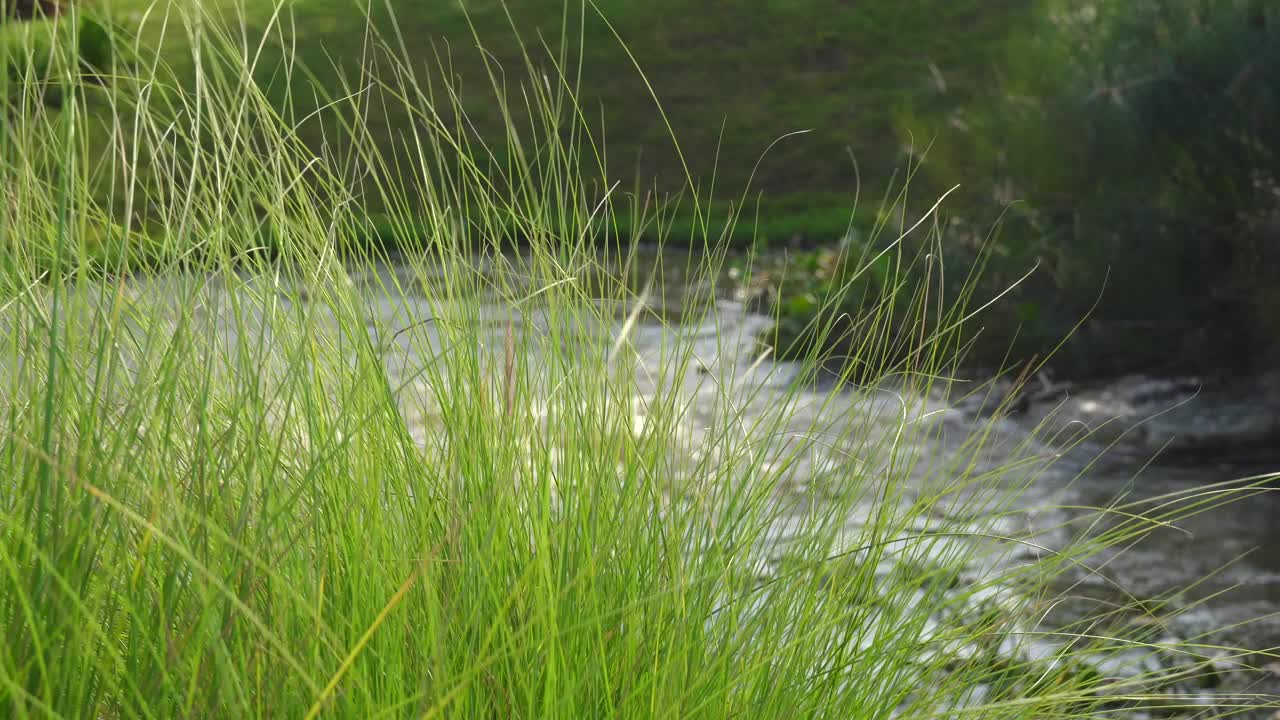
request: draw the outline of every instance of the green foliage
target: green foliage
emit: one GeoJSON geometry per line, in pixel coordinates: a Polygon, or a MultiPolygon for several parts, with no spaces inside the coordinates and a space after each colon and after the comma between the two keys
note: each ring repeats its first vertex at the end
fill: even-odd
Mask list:
{"type": "Polygon", "coordinates": [[[905,193],[893,205],[882,210],[880,220],[866,231],[851,230],[838,245],[787,253],[758,264],[753,271],[741,267],[734,275],[741,295],[763,303],[774,314],[775,326],[765,343],[779,359],[800,361],[811,373],[872,386],[886,377],[913,372],[947,354],[957,360],[963,353],[961,338],[973,329],[963,309],[970,306],[982,271],[983,253],[962,257],[943,249],[944,234],[933,213],[918,218],[909,226],[904,223],[905,193]],[[926,337],[930,346],[926,352],[919,345],[926,337]]]}
{"type": "Polygon", "coordinates": [[[123,31],[118,27],[111,27],[89,16],[84,16],[80,20],[77,36],[77,50],[82,69],[86,76],[98,78],[110,70],[118,55],[115,38],[123,31]]]}
{"type": "Polygon", "coordinates": [[[87,11],[59,19],[9,25],[0,28],[0,67],[5,77],[5,93],[11,113],[21,110],[21,103],[31,100],[31,90],[38,89],[35,96],[46,105],[57,109],[65,99],[65,93],[76,91],[76,87],[85,83],[103,85],[114,72],[123,71],[129,61],[129,54],[120,47],[118,39],[124,31],[118,24],[87,11]]]}
{"type": "Polygon", "coordinates": [[[778,318],[772,343],[777,349],[777,357],[785,360],[834,355],[844,356],[859,341],[853,334],[860,321],[871,315],[900,313],[905,305],[903,298],[909,294],[897,284],[896,254],[888,253],[871,256],[870,246],[851,237],[835,246],[789,254],[786,263],[774,271],[778,276],[770,290],[776,297],[774,308],[778,318]]]}
{"type": "MultiPolygon", "coordinates": [[[[1037,258],[1045,277],[1023,288],[1026,301],[1052,310],[1047,335],[1061,335],[1088,311],[1103,290],[1103,272],[1110,271],[1105,296],[1069,352],[1092,348],[1075,366],[1075,372],[1096,373],[1187,368],[1192,362],[1252,364],[1277,345],[1260,331],[1274,314],[1267,289],[1280,282],[1274,215],[1280,205],[1275,189],[1280,171],[1280,127],[1273,120],[1280,108],[1280,16],[1271,5],[1244,0],[1204,3],[1187,0],[1146,0],[1138,2],[1045,3],[1042,27],[1023,38],[1010,38],[1002,83],[951,121],[952,130],[934,147],[923,175],[969,180],[972,187],[960,206],[1019,201],[1005,218],[1003,265],[1028,267],[1037,258]]],[[[910,121],[937,130],[937,115],[924,110],[910,121]]],[[[1001,326],[1018,327],[1012,316],[1001,326]]]]}

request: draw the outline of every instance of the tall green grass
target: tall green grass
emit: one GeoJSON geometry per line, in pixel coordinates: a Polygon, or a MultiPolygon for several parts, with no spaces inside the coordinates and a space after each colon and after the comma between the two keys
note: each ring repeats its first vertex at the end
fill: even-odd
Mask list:
{"type": "MultiPolygon", "coordinates": [[[[703,257],[685,261],[680,288],[665,286],[662,263],[609,232],[610,223],[663,226],[665,208],[638,187],[619,186],[574,97],[576,67],[530,46],[525,68],[492,68],[493,104],[510,119],[504,138],[474,134],[448,75],[403,64],[405,37],[369,35],[362,80],[312,111],[271,105],[260,79],[305,83],[303,66],[255,67],[259,43],[289,42],[287,6],[260,39],[200,5],[154,5],[143,31],[182,39],[196,76],[188,85],[140,41],[106,87],[75,84],[76,60],[55,42],[49,55],[67,102],[49,110],[29,76],[8,81],[0,148],[3,415],[0,421],[0,712],[9,717],[1008,717],[1085,717],[1192,701],[1184,681],[1212,672],[1208,643],[1163,646],[1175,664],[1152,676],[1109,678],[1096,661],[1156,640],[1116,630],[1130,615],[1155,612],[1133,598],[1066,629],[1041,623],[1062,573],[1174,516],[1222,501],[1223,492],[1027,528],[1022,522],[1036,480],[1055,470],[1050,446],[987,426],[956,426],[944,400],[965,389],[946,374],[972,331],[970,306],[940,295],[938,256],[890,246],[894,299],[854,322],[861,388],[817,391],[755,351],[751,318],[718,301],[725,228],[701,223],[703,257]],[[422,243],[395,263],[355,241],[368,229],[360,208],[372,197],[422,243]],[[408,176],[371,140],[388,104],[415,122],[397,130],[417,172],[408,176]],[[300,143],[299,125],[321,124],[323,145],[300,143]],[[661,314],[679,289],[683,325],[661,314]]],[[[901,232],[941,240],[929,213],[918,224],[901,209],[901,232]]],[[[692,186],[684,202],[707,209],[713,198],[692,186]]],[[[1223,712],[1258,698],[1221,694],[1223,712]]]]}

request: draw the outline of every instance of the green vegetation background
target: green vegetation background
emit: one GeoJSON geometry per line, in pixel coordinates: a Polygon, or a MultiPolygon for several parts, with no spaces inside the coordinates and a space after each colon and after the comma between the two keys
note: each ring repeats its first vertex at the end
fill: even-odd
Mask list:
{"type": "MultiPolygon", "coordinates": [[[[895,232],[874,233],[884,193],[910,186],[911,207],[922,210],[955,184],[961,187],[944,206],[949,259],[958,267],[986,258],[984,294],[993,296],[1035,267],[1037,271],[984,320],[989,326],[975,362],[996,363],[1013,342],[1015,358],[1047,352],[1087,316],[1056,360],[1071,375],[1226,368],[1248,371],[1275,361],[1280,333],[1280,121],[1280,12],[1256,0],[1099,0],[1089,3],[1040,0],[877,2],[810,0],[597,1],[598,10],[559,0],[448,2],[389,0],[368,6],[374,28],[399,40],[428,76],[447,66],[478,135],[498,135],[504,124],[487,75],[492,67],[517,67],[524,52],[548,64],[557,57],[577,83],[582,107],[608,147],[604,179],[640,192],[678,192],[690,177],[703,195],[715,191],[716,221],[750,184],[747,218],[730,231],[734,243],[787,251],[797,269],[781,292],[784,332],[799,334],[829,292],[848,278],[828,260],[837,241],[852,229],[862,245],[891,240],[895,232]]],[[[365,10],[353,0],[309,0],[285,5],[284,22],[296,36],[291,48],[315,75],[321,94],[294,80],[287,99],[278,64],[263,62],[260,81],[301,115],[328,95],[356,87],[366,55],[365,10]]],[[[389,158],[403,151],[399,129],[414,121],[389,102],[371,120],[389,158]]],[[[125,25],[143,18],[142,0],[106,0],[93,6],[125,25]]],[[[668,239],[698,241],[690,205],[685,201],[671,218],[668,239]]],[[[332,141],[334,128],[310,121],[298,130],[313,146],[332,141]]],[[[264,28],[275,6],[265,0],[246,0],[250,23],[264,28]]],[[[370,240],[404,241],[383,226],[370,240]]],[[[171,48],[172,62],[181,69],[185,49],[171,48]]],[[[513,78],[509,98],[519,106],[521,89],[513,78]]]]}

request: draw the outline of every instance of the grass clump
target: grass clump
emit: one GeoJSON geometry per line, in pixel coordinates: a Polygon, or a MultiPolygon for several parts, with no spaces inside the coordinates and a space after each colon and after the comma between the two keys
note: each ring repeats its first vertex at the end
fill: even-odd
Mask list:
{"type": "MultiPolygon", "coordinates": [[[[494,73],[495,108],[520,101],[533,126],[509,125],[501,155],[472,133],[453,87],[400,61],[400,37],[371,35],[363,82],[325,105],[326,142],[309,151],[296,129],[318,118],[273,105],[256,79],[254,44],[196,7],[163,6],[150,21],[189,36],[196,82],[177,84],[161,57],[136,46],[142,74],[119,73],[107,87],[77,85],[69,51],[61,75],[69,102],[4,119],[2,157],[4,274],[0,496],[0,706],[9,717],[783,717],[1079,717],[1184,698],[1186,692],[1110,675],[1092,660],[1148,640],[1103,637],[1094,624],[1060,632],[1041,629],[1050,581],[1100,548],[1130,540],[1151,522],[1131,513],[1097,533],[1019,523],[1031,483],[1053,471],[1055,455],[1033,439],[956,427],[945,403],[952,382],[939,373],[961,349],[966,318],[935,293],[937,268],[918,277],[915,334],[873,337],[863,349],[865,392],[815,392],[753,352],[760,319],[716,302],[721,248],[689,264],[680,325],[663,321],[662,263],[601,232],[612,216],[644,217],[644,194],[621,194],[583,123],[564,56],[530,54],[524,84],[494,73]],[[349,241],[368,225],[360,209],[373,197],[396,225],[417,224],[419,247],[396,264],[349,241]],[[395,165],[371,138],[385,102],[407,118],[395,165]],[[95,257],[88,242],[97,231],[118,238],[124,251],[95,257]],[[526,245],[512,254],[502,238],[514,223],[526,245]],[[878,350],[895,342],[914,348],[885,362],[878,350]],[[1070,539],[1050,548],[1049,529],[1070,539]]],[[[1166,649],[1185,676],[1200,677],[1209,648],[1183,643],[1166,649]]],[[[306,69],[286,63],[277,69],[287,81],[306,69]]],[[[1224,708],[1247,700],[1221,694],[1224,708]]]]}

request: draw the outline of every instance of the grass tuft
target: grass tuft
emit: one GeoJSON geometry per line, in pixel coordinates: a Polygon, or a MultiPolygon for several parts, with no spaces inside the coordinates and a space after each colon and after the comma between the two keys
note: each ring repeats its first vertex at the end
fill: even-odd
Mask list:
{"type": "MultiPolygon", "coordinates": [[[[406,38],[369,31],[360,79],[314,112],[275,103],[261,79],[304,84],[308,68],[289,61],[287,11],[255,39],[218,13],[176,3],[152,7],[146,30],[189,48],[195,81],[179,84],[165,54],[132,41],[133,64],[109,69],[110,84],[78,84],[73,42],[49,54],[66,99],[58,110],[35,103],[4,114],[0,131],[2,394],[0,425],[0,708],[11,717],[954,717],[1015,718],[1088,717],[1191,702],[1226,650],[1121,632],[1122,619],[1158,611],[1132,597],[1067,628],[1046,623],[1055,581],[1093,556],[1230,493],[1165,499],[1155,508],[1111,508],[1029,525],[1038,480],[1056,477],[1058,452],[1039,439],[959,422],[949,402],[966,387],[945,373],[967,344],[971,314],[941,292],[940,264],[887,253],[894,302],[869,303],[853,324],[859,388],[816,389],[802,380],[817,359],[774,365],[755,342],[769,321],[721,301],[726,255],[712,197],[689,190],[701,255],[647,254],[616,228],[663,227],[664,204],[615,180],[577,102],[569,57],[526,47],[524,68],[492,67],[493,108],[508,120],[501,140],[475,133],[448,73],[426,72],[403,61],[406,38]],[[379,221],[416,239],[401,257],[364,242],[370,205],[385,209],[379,221]],[[1114,677],[1106,660],[1137,649],[1161,663],[1114,677]],[[395,159],[374,140],[385,117],[407,118],[395,159]],[[284,65],[258,65],[258,44],[283,40],[284,65]],[[298,128],[318,123],[323,142],[302,143],[298,128]]],[[[902,226],[939,241],[937,226],[894,205],[902,226]]],[[[1219,693],[1220,709],[1258,701],[1219,693]]],[[[19,79],[0,98],[35,93],[19,79]]],[[[843,327],[821,313],[814,327],[843,327]]]]}

